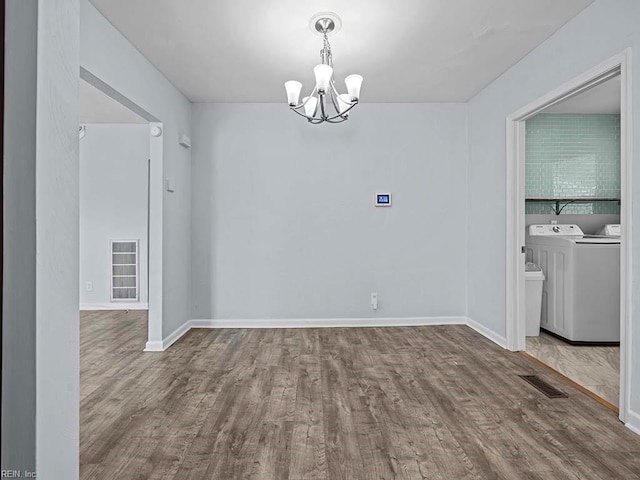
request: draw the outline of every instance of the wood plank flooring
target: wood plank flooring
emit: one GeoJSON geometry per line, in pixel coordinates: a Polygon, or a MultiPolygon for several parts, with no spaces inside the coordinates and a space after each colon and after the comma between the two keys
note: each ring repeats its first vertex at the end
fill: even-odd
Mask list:
{"type": "Polygon", "coordinates": [[[428,479],[640,479],[640,437],[627,430],[610,411],[523,356],[504,351],[465,326],[343,329],[235,330],[194,330],[164,353],[142,353],[146,337],[146,313],[100,312],[81,314],[81,479],[134,479],[175,480],[292,479],[319,480],[428,479]],[[519,378],[518,374],[536,374],[568,394],[568,399],[549,399],[519,378]]]}

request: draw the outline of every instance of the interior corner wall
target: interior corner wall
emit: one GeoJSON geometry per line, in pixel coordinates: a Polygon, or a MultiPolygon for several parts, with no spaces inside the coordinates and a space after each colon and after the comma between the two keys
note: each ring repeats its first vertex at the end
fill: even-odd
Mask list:
{"type": "MultiPolygon", "coordinates": [[[[173,178],[176,190],[171,193],[162,188],[162,235],[149,237],[149,247],[152,251],[155,245],[162,245],[162,337],[166,337],[191,319],[191,287],[190,283],[191,247],[191,151],[177,144],[179,132],[191,135],[191,103],[121,34],[110,24],[88,0],[80,0],[81,24],[81,42],[80,61],[81,67],[142,109],[163,124],[163,150],[162,178],[173,178]]],[[[152,191],[160,185],[152,184],[152,191]]]]}
{"type": "Polygon", "coordinates": [[[338,126],[309,124],[280,104],[193,104],[193,316],[198,319],[268,319],[445,317],[466,315],[466,229],[467,107],[463,104],[360,104],[353,112],[349,121],[338,126]],[[374,207],[374,193],[391,192],[392,207],[374,207]],[[370,292],[379,293],[379,310],[371,310],[370,292]]]}
{"type": "MultiPolygon", "coordinates": [[[[503,337],[506,333],[506,131],[505,123],[507,116],[584,72],[630,47],[635,57],[640,50],[640,3],[636,0],[597,0],[522,60],[486,88],[469,102],[469,194],[468,213],[469,287],[468,308],[470,318],[503,337]]],[[[640,413],[640,317],[636,316],[632,320],[631,409],[640,413]]],[[[640,112],[640,61],[633,60],[632,108],[634,112],[640,112]]],[[[636,261],[633,266],[632,304],[635,312],[640,301],[640,264],[636,261]]],[[[636,226],[640,223],[640,177],[636,172],[633,181],[634,198],[633,221],[636,226]]],[[[640,160],[640,135],[634,135],[632,157],[640,160]]],[[[640,253],[640,236],[634,229],[632,250],[640,253]]]]}
{"type": "Polygon", "coordinates": [[[5,214],[3,308],[3,342],[2,469],[34,473],[43,480],[77,479],[79,475],[79,325],[78,302],[78,89],[79,13],[78,0],[8,0],[6,13],[5,140],[5,179],[4,204],[5,214]]]}
{"type": "Polygon", "coordinates": [[[79,16],[78,0],[8,0],[7,5],[5,109],[5,180],[4,203],[5,213],[3,333],[2,469],[36,473],[43,480],[78,479],[79,411],[78,215],[78,132],[79,90],[78,86],[79,16]]]}
{"type": "Polygon", "coordinates": [[[85,137],[80,142],[80,307],[90,309],[99,309],[112,307],[129,308],[132,302],[111,302],[111,256],[110,245],[112,240],[138,240],[138,303],[147,304],[147,232],[148,176],[150,141],[149,126],[145,124],[87,124],[85,137]],[[92,282],[92,291],[87,290],[87,282],[92,282]]]}
{"type": "Polygon", "coordinates": [[[36,312],[35,307],[36,285],[36,208],[35,203],[36,133],[37,17],[37,1],[8,0],[6,4],[4,145],[4,202],[3,303],[2,317],[3,327],[2,350],[2,470],[35,471],[36,413],[36,312]]]}

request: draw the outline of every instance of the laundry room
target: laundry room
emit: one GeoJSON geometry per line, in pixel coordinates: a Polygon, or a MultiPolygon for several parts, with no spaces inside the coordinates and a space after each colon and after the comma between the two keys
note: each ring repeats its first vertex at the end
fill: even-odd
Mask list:
{"type": "Polygon", "coordinates": [[[621,77],[615,72],[588,88],[547,108],[526,121],[525,204],[525,243],[526,353],[578,385],[597,400],[614,410],[618,409],[620,385],[620,297],[621,262],[620,258],[621,226],[621,77]]]}

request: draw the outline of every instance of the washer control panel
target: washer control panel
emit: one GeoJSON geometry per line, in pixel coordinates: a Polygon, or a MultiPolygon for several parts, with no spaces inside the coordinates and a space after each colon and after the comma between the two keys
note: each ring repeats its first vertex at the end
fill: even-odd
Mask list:
{"type": "Polygon", "coordinates": [[[566,224],[568,225],[556,224],[544,224],[540,225],[531,225],[528,227],[530,236],[583,236],[584,234],[578,225],[566,224]]]}

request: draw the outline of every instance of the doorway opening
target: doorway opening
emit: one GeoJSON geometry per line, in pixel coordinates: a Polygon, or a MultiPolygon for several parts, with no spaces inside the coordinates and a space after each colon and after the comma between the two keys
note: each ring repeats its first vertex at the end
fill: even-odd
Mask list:
{"type": "MultiPolygon", "coordinates": [[[[81,78],[80,85],[79,169],[80,212],[80,282],[81,338],[102,336],[88,331],[98,330],[103,333],[122,324],[130,327],[117,331],[137,332],[144,342],[147,336],[148,288],[148,236],[149,123],[144,119],[81,78]]],[[[99,345],[91,350],[100,350],[99,345]]],[[[100,352],[108,356],[111,352],[100,352]]]]}
{"type": "Polygon", "coordinates": [[[134,325],[140,350],[162,337],[162,199],[163,193],[162,170],[162,124],[153,116],[129,100],[85,69],[81,69],[80,82],[80,282],[81,335],[82,327],[101,328],[110,322],[129,322],[134,325]]]}
{"type": "Polygon", "coordinates": [[[507,259],[507,343],[511,350],[524,351],[561,374],[616,412],[622,421],[626,420],[630,380],[629,373],[630,276],[631,144],[629,88],[630,84],[629,52],[625,51],[516,112],[507,119],[508,254],[507,259]]]}

